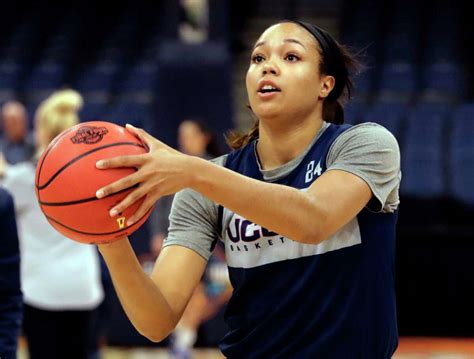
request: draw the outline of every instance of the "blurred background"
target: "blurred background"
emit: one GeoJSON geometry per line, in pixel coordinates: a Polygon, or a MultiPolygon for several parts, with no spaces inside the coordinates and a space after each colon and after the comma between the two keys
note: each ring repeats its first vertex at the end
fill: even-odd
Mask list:
{"type": "MultiPolygon", "coordinates": [[[[82,121],[101,120],[142,127],[159,139],[173,146],[178,146],[178,127],[184,119],[198,118],[214,131],[221,146],[225,148],[223,134],[230,129],[246,130],[254,120],[246,106],[245,73],[248,66],[251,46],[265,28],[278,20],[297,18],[318,24],[360,54],[368,69],[356,78],[354,97],[346,106],[346,122],[354,124],[367,121],[377,122],[388,128],[397,138],[401,148],[403,173],[397,251],[397,290],[399,329],[402,340],[398,358],[423,358],[427,357],[474,358],[474,345],[469,340],[474,334],[474,243],[474,57],[472,16],[465,2],[453,0],[396,0],[380,2],[375,0],[194,0],[118,0],[107,5],[91,0],[61,2],[16,0],[2,2],[2,19],[0,23],[0,105],[13,99],[26,105],[29,129],[33,128],[33,116],[38,104],[54,91],[63,88],[74,88],[84,96],[84,106],[80,114],[82,121]],[[430,347],[439,352],[429,356],[430,347]],[[443,350],[453,351],[444,357],[443,350]]],[[[102,357],[156,357],[156,352],[135,353],[129,348],[154,348],[168,345],[151,343],[136,332],[125,316],[109,283],[101,332],[103,336],[102,357]]],[[[200,329],[196,347],[215,347],[225,331],[221,310],[200,329]]],[[[149,270],[153,259],[153,236],[150,224],[132,235],[131,241],[145,268],[149,270]]],[[[211,357],[217,355],[212,351],[199,354],[211,357]]]]}

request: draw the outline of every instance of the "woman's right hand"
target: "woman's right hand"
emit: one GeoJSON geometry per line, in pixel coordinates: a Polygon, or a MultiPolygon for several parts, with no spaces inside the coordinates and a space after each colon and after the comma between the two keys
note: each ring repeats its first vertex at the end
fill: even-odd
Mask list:
{"type": "Polygon", "coordinates": [[[102,160],[97,162],[97,168],[104,169],[123,167],[133,167],[138,170],[132,174],[121,179],[98,190],[96,194],[98,199],[139,184],[140,185],[110,211],[110,215],[114,216],[123,211],[143,196],[147,196],[141,206],[127,222],[128,226],[132,225],[148,211],[160,197],[176,193],[184,188],[189,187],[193,180],[193,173],[191,169],[191,162],[196,158],[184,154],[170,147],[153,137],[143,130],[127,124],[126,129],[143,141],[149,148],[149,152],[145,154],[116,157],[102,160]]]}

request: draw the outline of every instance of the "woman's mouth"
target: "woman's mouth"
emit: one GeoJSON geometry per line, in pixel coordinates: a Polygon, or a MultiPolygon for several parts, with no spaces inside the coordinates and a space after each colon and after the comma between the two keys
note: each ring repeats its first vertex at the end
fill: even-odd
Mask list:
{"type": "Polygon", "coordinates": [[[259,98],[264,99],[270,99],[274,97],[279,93],[282,91],[279,88],[272,84],[264,84],[259,88],[258,93],[259,98]]]}

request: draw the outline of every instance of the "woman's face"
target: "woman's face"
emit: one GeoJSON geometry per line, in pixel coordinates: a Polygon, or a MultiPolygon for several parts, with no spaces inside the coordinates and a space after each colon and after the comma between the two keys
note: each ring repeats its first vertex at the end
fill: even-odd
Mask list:
{"type": "Polygon", "coordinates": [[[273,118],[279,116],[294,118],[296,116],[307,116],[318,110],[318,102],[329,93],[326,88],[328,76],[320,76],[319,72],[320,56],[318,44],[311,34],[297,24],[291,23],[282,23],[270,27],[263,33],[257,41],[251,56],[251,61],[246,78],[246,83],[249,101],[252,110],[260,119],[273,118]]]}
{"type": "Polygon", "coordinates": [[[200,127],[195,122],[191,121],[183,121],[180,125],[178,131],[178,141],[180,150],[185,153],[190,155],[197,156],[201,156],[205,155],[206,149],[209,142],[209,136],[201,131],[200,127]]]}

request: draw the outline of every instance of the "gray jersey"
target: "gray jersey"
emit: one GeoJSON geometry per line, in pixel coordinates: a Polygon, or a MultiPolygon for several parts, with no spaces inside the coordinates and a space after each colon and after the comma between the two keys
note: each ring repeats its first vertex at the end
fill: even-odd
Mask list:
{"type": "MultiPolygon", "coordinates": [[[[373,194],[375,200],[370,202],[368,206],[372,211],[391,213],[398,207],[399,201],[398,191],[401,177],[400,166],[400,155],[397,141],[393,135],[383,127],[374,123],[364,123],[349,128],[335,140],[327,155],[327,171],[334,170],[343,170],[358,176],[368,184],[373,194]]],[[[163,246],[182,245],[195,251],[206,259],[210,257],[213,245],[219,237],[219,224],[218,205],[192,189],[184,189],[176,194],[173,203],[170,214],[170,224],[167,238],[163,246]]],[[[260,169],[265,181],[272,182],[287,175],[298,166],[315,142],[327,128],[329,124],[324,122],[322,127],[311,143],[304,152],[294,159],[278,168],[270,170],[260,169]]],[[[219,165],[225,165],[226,155],[211,161],[219,165]]]]}

